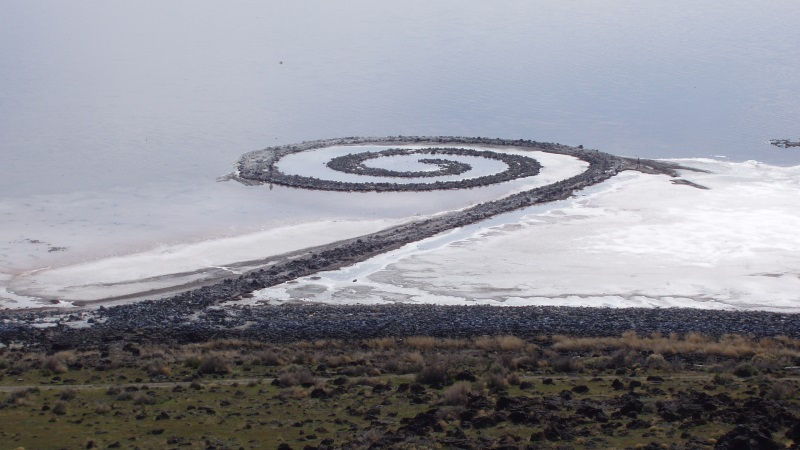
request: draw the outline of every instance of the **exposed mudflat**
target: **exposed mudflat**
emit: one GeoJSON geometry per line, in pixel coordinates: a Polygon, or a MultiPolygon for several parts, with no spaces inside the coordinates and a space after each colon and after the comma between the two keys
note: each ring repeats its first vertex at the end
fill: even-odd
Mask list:
{"type": "Polygon", "coordinates": [[[705,169],[710,173],[682,172],[680,179],[628,171],[598,185],[583,190],[568,199],[516,211],[432,237],[339,270],[320,273],[256,292],[254,300],[276,304],[300,300],[336,304],[430,303],[449,305],[627,307],[642,307],[759,310],[800,313],[800,237],[797,232],[800,227],[800,167],[784,168],[751,162],[740,163],[695,159],[679,163],[705,169]]]}

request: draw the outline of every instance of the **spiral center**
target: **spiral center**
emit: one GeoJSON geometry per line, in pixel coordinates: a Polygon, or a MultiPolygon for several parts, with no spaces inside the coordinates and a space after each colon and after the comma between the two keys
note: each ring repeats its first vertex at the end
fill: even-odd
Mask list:
{"type": "Polygon", "coordinates": [[[445,149],[406,149],[394,148],[376,152],[365,152],[340,156],[332,159],[326,164],[330,169],[346,173],[369,176],[403,178],[416,178],[460,175],[471,170],[472,166],[466,163],[449,159],[439,158],[421,158],[416,161],[423,164],[439,167],[438,169],[428,170],[395,170],[370,166],[366,163],[380,158],[412,155],[417,154],[440,155],[453,155],[457,153],[449,152],[445,149]]]}

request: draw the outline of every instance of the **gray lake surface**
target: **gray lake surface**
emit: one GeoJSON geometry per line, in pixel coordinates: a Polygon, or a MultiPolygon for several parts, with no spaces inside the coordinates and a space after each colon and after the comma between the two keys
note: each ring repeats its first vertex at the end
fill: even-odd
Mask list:
{"type": "Polygon", "coordinates": [[[769,138],[800,138],[800,4],[796,0],[700,2],[682,0],[665,2],[519,1],[288,2],[268,1],[78,1],[2,0],[0,32],[0,196],[128,186],[171,178],[197,183],[225,173],[242,152],[280,143],[352,135],[458,135],[525,138],[598,148],[616,154],[647,157],[695,157],[723,155],[732,160],[756,160],[785,165],[800,164],[800,151],[781,150],[766,144],[769,138]]]}
{"type": "Polygon", "coordinates": [[[755,160],[782,166],[800,165],[800,151],[769,146],[769,138],[800,139],[800,4],[796,0],[703,2],[581,1],[459,1],[347,2],[208,1],[0,0],[0,299],[7,281],[26,274],[79,262],[240,235],[307,222],[402,219],[483,200],[495,191],[469,191],[451,199],[449,193],[385,197],[368,202],[364,196],[217,183],[243,152],[306,140],[347,136],[453,135],[532,139],[598,149],[620,155],[654,158],[714,158],[730,161],[755,160]]]}

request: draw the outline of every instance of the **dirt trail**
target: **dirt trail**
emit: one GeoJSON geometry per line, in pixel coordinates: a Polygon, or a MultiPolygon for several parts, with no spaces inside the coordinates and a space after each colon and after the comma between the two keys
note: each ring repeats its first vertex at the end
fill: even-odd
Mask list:
{"type": "MultiPolygon", "coordinates": [[[[30,389],[51,390],[105,390],[113,387],[123,389],[131,387],[135,387],[141,390],[173,388],[177,386],[189,387],[194,383],[199,383],[204,386],[225,386],[247,384],[251,383],[270,384],[276,379],[272,377],[263,377],[259,378],[241,378],[186,381],[154,382],[102,384],[54,384],[22,385],[0,385],[0,393],[12,393],[30,389]]],[[[548,378],[576,380],[585,380],[591,378],[597,378],[608,380],[623,378],[630,380],[646,381],[647,376],[634,376],[630,377],[615,375],[588,376],[584,375],[563,375],[552,374],[520,377],[520,381],[540,381],[548,378]]],[[[670,380],[711,380],[713,375],[703,373],[690,375],[670,376],[670,380]]],[[[800,381],[800,375],[796,376],[774,378],[775,380],[792,381],[800,381]]],[[[414,380],[412,375],[398,375],[390,378],[414,380]]],[[[334,378],[318,378],[322,381],[332,380],[334,378]]],[[[378,379],[387,377],[374,377],[378,379]]]]}

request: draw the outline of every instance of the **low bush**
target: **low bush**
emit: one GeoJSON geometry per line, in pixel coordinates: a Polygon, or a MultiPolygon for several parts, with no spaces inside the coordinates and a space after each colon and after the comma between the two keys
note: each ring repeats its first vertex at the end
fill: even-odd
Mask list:
{"type": "Polygon", "coordinates": [[[444,365],[438,364],[430,364],[423,367],[422,370],[417,373],[416,378],[417,383],[426,384],[426,385],[440,387],[448,384],[449,378],[449,374],[447,369],[444,365]]]}
{"type": "Polygon", "coordinates": [[[486,375],[484,379],[485,381],[486,387],[493,391],[500,391],[508,388],[509,382],[506,374],[499,372],[494,372],[486,375]]]}
{"type": "Polygon", "coordinates": [[[467,404],[469,396],[472,392],[472,388],[469,382],[461,381],[463,382],[457,382],[443,391],[442,396],[442,403],[455,406],[462,406],[467,404]]]}
{"type": "Polygon", "coordinates": [[[59,399],[65,401],[69,401],[74,399],[77,395],[77,391],[73,389],[64,389],[59,395],[59,399]]]}
{"type": "Polygon", "coordinates": [[[67,407],[66,403],[62,402],[57,402],[53,407],[51,411],[52,411],[53,414],[60,415],[65,415],[67,412],[67,407]]]}
{"type": "Polygon", "coordinates": [[[744,378],[750,377],[754,376],[758,374],[758,369],[749,363],[742,363],[738,365],[733,369],[733,374],[739,377],[744,378]]]}
{"type": "Polygon", "coordinates": [[[655,353],[648,356],[645,360],[644,364],[648,369],[661,370],[667,370],[670,368],[670,364],[661,354],[655,353]]]}
{"type": "Polygon", "coordinates": [[[139,405],[152,405],[157,402],[153,396],[141,393],[137,393],[137,394],[133,396],[133,400],[134,404],[139,405]]]}
{"type": "Polygon", "coordinates": [[[265,366],[278,366],[283,364],[283,359],[275,351],[271,350],[263,350],[265,351],[258,352],[255,356],[254,361],[259,364],[265,366]]]}
{"type": "Polygon", "coordinates": [[[518,357],[513,359],[512,364],[513,368],[531,371],[538,369],[538,358],[531,355],[525,355],[527,356],[518,357]]]}
{"type": "Polygon", "coordinates": [[[217,354],[211,354],[200,358],[197,368],[199,374],[226,374],[231,371],[230,367],[226,359],[217,354]]]}
{"type": "Polygon", "coordinates": [[[298,367],[294,366],[286,369],[279,374],[276,380],[277,384],[282,387],[289,387],[301,385],[306,387],[314,385],[316,381],[316,379],[309,369],[302,367],[298,367]]]}
{"type": "Polygon", "coordinates": [[[97,414],[102,415],[110,413],[112,411],[112,407],[110,405],[103,403],[97,403],[95,406],[94,412],[97,414]]]}
{"type": "Polygon", "coordinates": [[[572,357],[565,356],[561,357],[558,357],[551,361],[551,365],[553,369],[557,372],[568,373],[577,372],[583,369],[583,365],[582,361],[572,357]]]}
{"type": "Polygon", "coordinates": [[[165,361],[157,361],[149,364],[146,369],[148,374],[152,377],[159,377],[157,376],[165,377],[169,377],[173,374],[171,368],[165,361]]]}
{"type": "Polygon", "coordinates": [[[772,400],[783,400],[796,398],[797,392],[797,387],[793,384],[787,381],[775,381],[769,385],[765,393],[765,397],[772,400]]]}
{"type": "Polygon", "coordinates": [[[56,355],[52,355],[43,359],[41,366],[43,370],[56,374],[61,374],[67,372],[68,368],[64,360],[60,357],[56,355]]]}
{"type": "Polygon", "coordinates": [[[727,374],[721,374],[717,373],[719,374],[715,374],[712,380],[713,383],[720,386],[727,386],[731,384],[735,381],[733,377],[727,374]]]}

